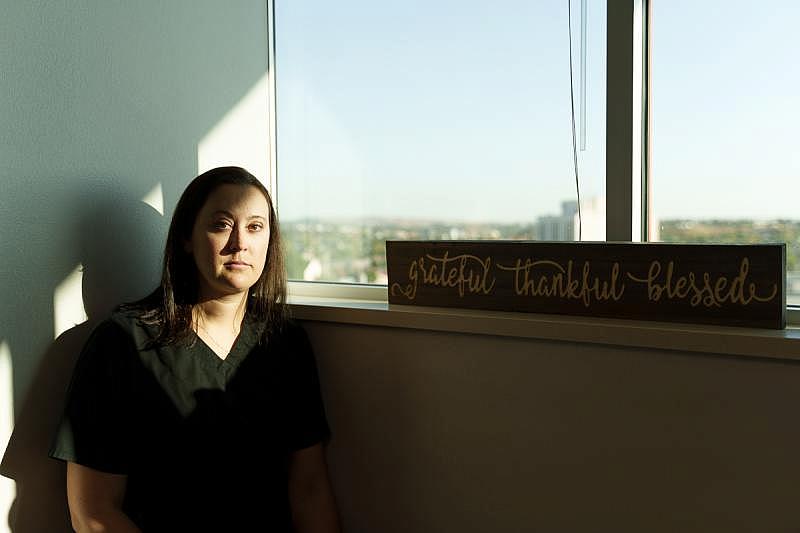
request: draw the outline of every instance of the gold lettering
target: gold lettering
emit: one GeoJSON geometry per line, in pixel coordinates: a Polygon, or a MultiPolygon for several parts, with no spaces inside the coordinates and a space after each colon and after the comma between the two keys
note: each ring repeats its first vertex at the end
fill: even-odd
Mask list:
{"type": "Polygon", "coordinates": [[[719,277],[716,282],[714,288],[714,295],[717,300],[722,303],[726,302],[729,297],[729,294],[723,294],[723,292],[728,283],[727,278],[723,277],[719,277]]]}
{"type": "Polygon", "coordinates": [[[587,260],[583,265],[580,278],[573,278],[574,264],[572,260],[568,260],[566,268],[560,263],[550,260],[532,260],[528,257],[524,263],[518,258],[513,266],[497,264],[498,269],[514,272],[514,290],[517,295],[567,298],[581,300],[587,308],[595,301],[620,300],[624,294],[625,286],[621,279],[621,273],[619,263],[613,263],[610,278],[602,281],[600,277],[591,277],[591,263],[587,260]],[[546,267],[555,270],[552,274],[542,273],[537,276],[532,270],[536,267],[546,267]]]}
{"type": "Polygon", "coordinates": [[[675,277],[675,262],[670,260],[665,271],[663,284],[660,280],[662,268],[660,262],[656,260],[652,261],[649,267],[647,277],[641,278],[627,272],[627,277],[632,280],[647,285],[648,301],[657,302],[664,294],[668,300],[689,298],[689,303],[693,308],[701,304],[705,307],[721,307],[723,303],[729,302],[747,306],[751,301],[768,302],[775,298],[778,291],[777,285],[773,285],[772,290],[768,296],[759,296],[756,284],[748,281],[749,269],[749,258],[745,257],[741,261],[738,274],[731,280],[724,276],[713,279],[711,274],[707,272],[702,272],[702,284],[695,272],[688,272],[686,276],[675,277]],[[747,294],[744,293],[747,286],[747,294]]]}
{"type": "MultiPolygon", "coordinates": [[[[754,301],[769,302],[777,296],[779,287],[774,283],[769,294],[761,294],[756,284],[749,279],[750,271],[749,258],[743,257],[738,272],[733,279],[723,276],[714,276],[708,272],[696,273],[691,271],[681,274],[675,261],[654,260],[649,263],[645,276],[641,277],[630,272],[623,272],[618,262],[614,262],[607,277],[593,275],[591,261],[584,261],[578,272],[572,259],[563,264],[549,259],[517,258],[512,265],[496,264],[497,269],[513,273],[513,291],[518,296],[526,296],[580,300],[587,309],[595,302],[620,301],[625,293],[625,279],[645,285],[648,302],[658,302],[662,300],[687,300],[690,306],[719,307],[728,302],[745,306],[754,301]]],[[[402,295],[409,300],[414,300],[421,285],[455,289],[461,298],[466,294],[491,294],[496,284],[496,279],[492,274],[494,260],[489,256],[483,258],[470,254],[451,255],[447,250],[440,255],[426,254],[411,262],[408,271],[408,284],[393,283],[389,290],[392,296],[402,295]]]]}
{"type": "Polygon", "coordinates": [[[661,271],[661,263],[656,260],[652,261],[648,270],[647,278],[639,278],[628,272],[627,275],[633,281],[647,284],[648,300],[651,301],[659,301],[664,288],[655,282],[661,271]]]}
{"type": "Polygon", "coordinates": [[[615,301],[619,301],[622,297],[624,293],[625,287],[624,283],[619,281],[620,277],[620,267],[618,262],[615,262],[612,267],[611,292],[612,297],[615,301]],[[620,283],[619,288],[617,285],[618,281],[620,283]]]}
{"type": "Polygon", "coordinates": [[[420,257],[417,261],[420,269],[423,273],[423,284],[427,285],[458,289],[459,296],[463,297],[466,292],[488,294],[493,290],[496,281],[491,275],[491,257],[482,258],[468,254],[463,254],[451,257],[447,251],[440,257],[428,254],[424,257],[420,257]],[[428,265],[426,270],[426,259],[428,265]]]}
{"type": "Polygon", "coordinates": [[[408,277],[410,282],[406,287],[402,287],[402,285],[398,283],[393,283],[390,290],[392,295],[395,296],[401,294],[410,300],[414,300],[416,295],[418,279],[418,272],[419,266],[422,262],[421,257],[418,261],[412,261],[409,267],[408,277]]]}

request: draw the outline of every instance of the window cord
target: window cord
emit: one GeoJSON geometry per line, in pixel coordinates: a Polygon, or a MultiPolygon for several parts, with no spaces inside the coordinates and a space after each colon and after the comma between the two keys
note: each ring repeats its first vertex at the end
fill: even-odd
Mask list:
{"type": "Polygon", "coordinates": [[[581,210],[580,187],[578,168],[577,148],[575,118],[573,80],[573,65],[572,42],[571,11],[571,0],[567,0],[568,14],[569,57],[570,89],[571,119],[572,142],[575,179],[577,202],[578,226],[578,241],[582,241],[582,221],[581,210]]]}

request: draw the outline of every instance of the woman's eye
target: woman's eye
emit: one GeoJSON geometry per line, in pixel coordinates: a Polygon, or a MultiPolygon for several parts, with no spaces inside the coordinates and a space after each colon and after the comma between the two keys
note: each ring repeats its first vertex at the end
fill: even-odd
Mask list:
{"type": "Polygon", "coordinates": [[[253,223],[255,224],[251,224],[250,227],[251,231],[261,231],[263,228],[263,224],[257,223],[253,223]]]}
{"type": "Polygon", "coordinates": [[[227,221],[221,220],[220,221],[216,221],[212,223],[212,228],[216,230],[222,230],[226,229],[231,226],[230,225],[227,221]]]}

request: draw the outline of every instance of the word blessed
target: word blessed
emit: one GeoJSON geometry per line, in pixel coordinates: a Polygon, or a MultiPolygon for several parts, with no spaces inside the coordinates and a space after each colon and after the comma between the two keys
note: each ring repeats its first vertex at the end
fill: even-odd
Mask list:
{"type": "Polygon", "coordinates": [[[737,273],[731,277],[703,272],[699,275],[694,272],[679,274],[676,261],[651,260],[644,276],[624,271],[619,262],[613,262],[606,275],[593,274],[591,262],[587,260],[578,267],[573,260],[562,262],[545,259],[517,259],[510,265],[496,263],[490,255],[483,258],[470,254],[450,255],[446,251],[441,257],[428,254],[411,261],[408,271],[408,285],[393,283],[390,289],[393,296],[402,295],[413,302],[420,286],[456,289],[460,298],[466,294],[487,295],[492,294],[499,275],[510,276],[511,289],[516,296],[554,298],[578,301],[588,308],[593,302],[620,301],[625,296],[627,282],[643,286],[647,301],[654,302],[665,300],[687,300],[690,306],[720,307],[724,304],[748,305],[752,302],[769,302],[778,295],[778,286],[774,283],[769,294],[761,294],[756,284],[749,280],[750,262],[747,257],[742,259],[737,273]]]}
{"type": "Polygon", "coordinates": [[[662,278],[662,264],[658,261],[653,261],[645,278],[636,277],[628,272],[627,277],[633,281],[646,284],[649,301],[659,301],[663,296],[667,299],[684,299],[690,296],[690,305],[694,307],[701,304],[706,307],[721,307],[723,303],[729,302],[735,304],[747,305],[754,300],[758,302],[768,302],[775,298],[778,292],[778,287],[774,284],[770,296],[758,296],[756,284],[747,281],[750,266],[749,259],[745,257],[741,261],[738,274],[730,282],[726,276],[718,276],[713,282],[710,273],[704,272],[702,276],[702,282],[692,271],[684,276],[675,276],[674,261],[669,261],[662,278]]]}

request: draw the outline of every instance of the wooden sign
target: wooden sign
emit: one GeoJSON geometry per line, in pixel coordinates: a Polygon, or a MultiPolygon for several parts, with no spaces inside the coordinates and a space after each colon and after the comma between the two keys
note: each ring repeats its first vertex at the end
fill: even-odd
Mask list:
{"type": "Polygon", "coordinates": [[[400,304],[593,316],[782,329],[786,320],[785,269],[785,244],[728,245],[650,243],[588,243],[521,241],[386,241],[389,304],[400,304]]]}

